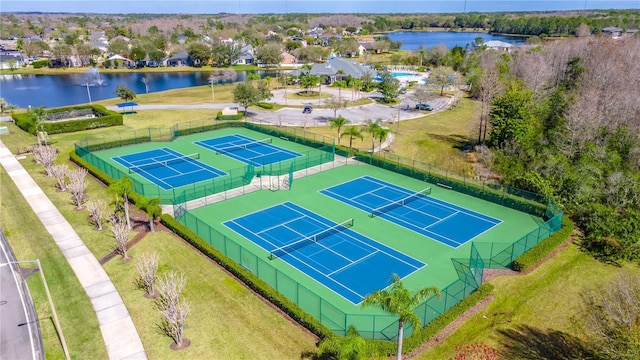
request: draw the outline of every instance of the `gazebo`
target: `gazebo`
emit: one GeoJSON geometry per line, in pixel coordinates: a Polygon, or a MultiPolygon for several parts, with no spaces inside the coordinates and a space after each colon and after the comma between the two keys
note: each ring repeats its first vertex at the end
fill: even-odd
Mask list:
{"type": "Polygon", "coordinates": [[[138,104],[134,102],[126,102],[122,103],[116,104],[118,107],[119,108],[123,109],[122,113],[124,114],[131,113],[135,113],[134,109],[133,108],[136,106],[138,106],[138,104]],[[127,106],[128,107],[132,108],[131,109],[130,111],[126,111],[127,106]]]}

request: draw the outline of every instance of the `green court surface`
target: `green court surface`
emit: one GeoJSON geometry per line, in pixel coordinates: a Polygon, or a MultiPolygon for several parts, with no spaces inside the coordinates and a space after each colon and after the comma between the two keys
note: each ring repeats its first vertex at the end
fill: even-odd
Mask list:
{"type": "Polygon", "coordinates": [[[271,136],[243,128],[226,128],[217,130],[181,136],[172,141],[162,142],[146,142],[92,152],[88,161],[113,178],[118,179],[125,175],[133,178],[135,191],[149,198],[160,197],[163,204],[172,204],[176,198],[189,200],[231,189],[248,184],[259,170],[229,156],[223,155],[197,145],[193,142],[230,135],[239,134],[257,140],[271,139],[271,145],[301,154],[303,156],[262,167],[274,171],[279,171],[281,176],[288,173],[292,162],[296,169],[307,168],[333,160],[333,153],[311,148],[276,136],[271,136]],[[164,189],[148,179],[135,172],[131,173],[126,167],[112,159],[116,157],[120,157],[152,150],[167,148],[183,155],[199,154],[197,161],[227,173],[227,175],[187,185],[169,189],[164,189]]]}
{"type": "Polygon", "coordinates": [[[510,244],[544,224],[542,219],[506,207],[482,200],[434,185],[430,196],[500,220],[501,223],[456,249],[378,217],[370,217],[369,213],[353,207],[319,193],[323,189],[367,175],[418,192],[431,184],[369,165],[344,165],[307,177],[296,179],[290,190],[269,191],[261,190],[188,211],[182,222],[236,261],[262,278],[272,278],[266,281],[292,299],[308,312],[318,318],[331,329],[339,332],[350,324],[356,324],[359,331],[366,337],[385,338],[376,332],[393,333],[393,325],[387,314],[375,308],[360,308],[280,259],[268,260],[269,253],[252,242],[225,227],[222,223],[287,201],[292,202],[338,223],[350,218],[354,218],[353,230],[423,262],[428,265],[404,279],[405,286],[413,290],[429,286],[435,286],[442,289],[458,280],[459,276],[451,259],[469,259],[472,243],[501,243],[510,244]],[[288,277],[287,281],[298,282],[302,287],[283,285],[281,279],[274,276],[270,266],[288,277]],[[207,224],[233,241],[220,242],[218,233],[211,236],[207,224]]]}

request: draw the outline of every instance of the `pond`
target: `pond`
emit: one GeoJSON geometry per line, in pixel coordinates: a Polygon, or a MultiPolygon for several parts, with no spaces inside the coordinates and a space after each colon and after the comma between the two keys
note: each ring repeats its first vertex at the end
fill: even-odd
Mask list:
{"type": "Polygon", "coordinates": [[[466,45],[472,43],[477,37],[481,37],[486,42],[492,40],[497,40],[507,42],[516,45],[524,43],[527,38],[522,36],[515,36],[499,35],[475,32],[465,32],[443,31],[434,32],[416,31],[409,32],[393,32],[385,34],[394,42],[398,41],[402,42],[401,50],[418,50],[421,48],[428,49],[442,44],[448,48],[452,48],[456,46],[466,47],[466,45]]]}
{"type": "MultiPolygon", "coordinates": [[[[146,90],[142,78],[148,78],[149,92],[153,92],[204,85],[209,85],[210,71],[184,72],[129,73],[102,73],[93,68],[83,73],[79,73],[56,75],[0,75],[0,94],[8,103],[24,108],[31,106],[36,107],[43,106],[50,108],[72,105],[107,99],[116,97],[114,91],[118,85],[123,85],[132,90],[137,94],[144,94],[146,90]]],[[[273,71],[257,71],[261,77],[269,76],[276,77],[277,73],[273,71]]],[[[239,71],[237,81],[244,81],[249,72],[239,71]]]]}

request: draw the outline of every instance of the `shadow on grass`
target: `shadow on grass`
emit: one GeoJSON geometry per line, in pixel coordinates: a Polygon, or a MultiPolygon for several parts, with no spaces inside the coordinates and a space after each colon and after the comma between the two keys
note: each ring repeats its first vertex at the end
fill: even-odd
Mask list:
{"type": "Polygon", "coordinates": [[[468,150],[470,146],[469,142],[469,138],[459,135],[445,135],[439,134],[428,133],[425,134],[432,138],[450,144],[454,148],[461,150],[468,150]]]}
{"type": "Polygon", "coordinates": [[[532,360],[553,359],[558,360],[581,359],[594,359],[596,358],[583,341],[571,335],[551,329],[543,330],[528,326],[523,325],[512,329],[506,329],[498,331],[502,336],[500,341],[502,350],[500,352],[501,358],[510,359],[523,359],[532,360]]]}

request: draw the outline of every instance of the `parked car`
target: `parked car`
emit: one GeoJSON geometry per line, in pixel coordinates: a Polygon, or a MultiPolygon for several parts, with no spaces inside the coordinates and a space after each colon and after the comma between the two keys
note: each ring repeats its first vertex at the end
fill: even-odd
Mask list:
{"type": "Polygon", "coordinates": [[[312,106],[310,105],[305,105],[303,110],[303,114],[307,114],[312,112],[312,106]]]}
{"type": "Polygon", "coordinates": [[[431,111],[434,109],[430,106],[432,105],[420,103],[418,104],[416,104],[415,109],[418,110],[422,110],[431,111]]]}

